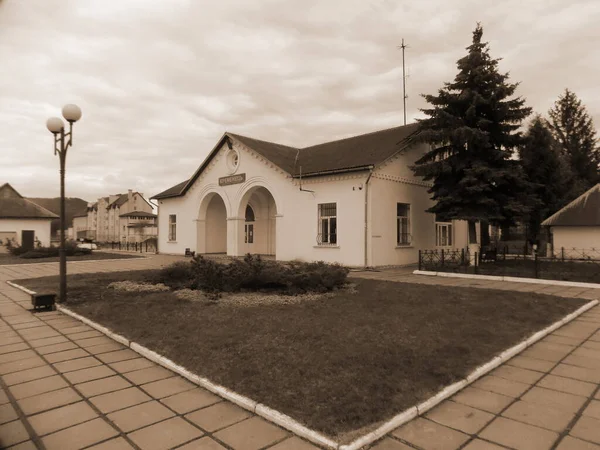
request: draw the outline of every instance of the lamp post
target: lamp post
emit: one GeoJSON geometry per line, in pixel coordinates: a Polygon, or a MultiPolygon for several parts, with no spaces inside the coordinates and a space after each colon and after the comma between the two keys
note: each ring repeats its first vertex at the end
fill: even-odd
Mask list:
{"type": "Polygon", "coordinates": [[[62,111],[63,116],[69,124],[69,130],[66,134],[62,119],[57,117],[53,117],[47,120],[47,128],[54,136],[54,146],[55,156],[58,152],[60,163],[60,246],[59,251],[60,263],[60,290],[59,299],[60,303],[66,303],[67,299],[66,268],[65,229],[66,224],[65,201],[65,170],[66,156],[68,148],[72,146],[73,127],[73,123],[80,119],[82,114],[81,109],[72,103],[64,107],[62,111]]]}

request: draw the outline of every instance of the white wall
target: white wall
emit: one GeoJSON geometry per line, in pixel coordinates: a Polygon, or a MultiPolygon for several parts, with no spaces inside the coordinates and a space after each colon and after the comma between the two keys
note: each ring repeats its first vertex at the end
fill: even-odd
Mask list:
{"type": "Polygon", "coordinates": [[[35,237],[40,241],[43,246],[50,246],[50,228],[51,220],[45,219],[0,219],[0,232],[15,232],[18,245],[21,245],[21,230],[35,230],[35,237]]]}
{"type": "Polygon", "coordinates": [[[560,226],[550,228],[553,234],[553,242],[555,254],[560,254],[561,247],[565,247],[565,251],[573,249],[584,249],[588,250],[595,249],[600,252],[600,227],[596,226],[579,226],[581,227],[571,226],[566,227],[560,226]]]}

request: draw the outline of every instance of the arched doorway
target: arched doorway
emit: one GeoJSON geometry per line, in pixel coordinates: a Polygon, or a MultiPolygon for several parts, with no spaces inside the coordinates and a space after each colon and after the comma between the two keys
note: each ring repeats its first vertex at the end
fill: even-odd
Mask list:
{"type": "Polygon", "coordinates": [[[276,221],[277,209],[274,197],[265,187],[260,186],[256,186],[249,189],[243,196],[240,203],[239,212],[239,217],[244,217],[244,226],[240,231],[241,236],[239,240],[242,254],[250,253],[264,255],[276,255],[276,221]]]}
{"type": "Polygon", "coordinates": [[[211,193],[204,198],[200,208],[197,229],[197,253],[209,254],[222,253],[227,253],[227,209],[224,200],[219,194],[211,193]]]}

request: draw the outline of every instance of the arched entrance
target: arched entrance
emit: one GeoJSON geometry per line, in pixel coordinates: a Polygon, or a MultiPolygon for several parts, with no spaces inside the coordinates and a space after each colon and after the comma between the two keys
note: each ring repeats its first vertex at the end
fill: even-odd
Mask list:
{"type": "Polygon", "coordinates": [[[269,255],[276,255],[276,221],[277,209],[274,197],[265,187],[260,186],[256,186],[249,189],[243,196],[240,202],[238,216],[244,218],[244,227],[240,227],[240,237],[239,235],[240,249],[242,254],[250,253],[252,254],[269,255]]]}
{"type": "Polygon", "coordinates": [[[200,207],[199,216],[197,223],[197,248],[196,252],[205,254],[216,253],[227,253],[227,209],[223,199],[218,193],[211,193],[204,198],[200,207]]]}

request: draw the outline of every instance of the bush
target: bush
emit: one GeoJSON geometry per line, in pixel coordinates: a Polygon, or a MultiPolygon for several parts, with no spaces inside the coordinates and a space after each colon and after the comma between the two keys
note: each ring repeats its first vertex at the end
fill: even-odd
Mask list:
{"type": "MultiPolygon", "coordinates": [[[[14,255],[19,256],[24,259],[35,259],[57,257],[59,256],[59,247],[49,246],[51,247],[44,247],[40,246],[32,250],[26,251],[21,247],[16,247],[19,249],[19,253],[13,253],[14,255]]],[[[76,242],[70,241],[65,242],[65,248],[66,256],[79,256],[91,254],[93,250],[85,248],[78,248],[76,242]]]]}
{"type": "Polygon", "coordinates": [[[223,292],[274,290],[293,295],[309,292],[326,292],[343,286],[347,281],[348,269],[338,264],[292,262],[287,264],[273,261],[266,261],[259,256],[248,255],[242,260],[234,260],[227,264],[222,264],[197,254],[190,262],[178,262],[161,270],[154,281],[163,283],[175,289],[190,288],[216,294],[223,292]]]}

